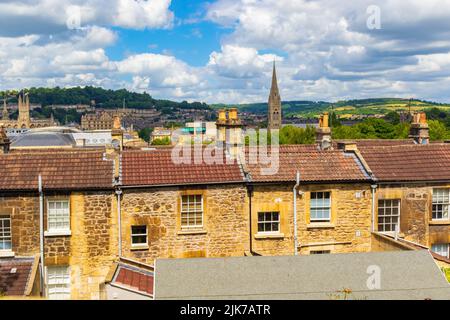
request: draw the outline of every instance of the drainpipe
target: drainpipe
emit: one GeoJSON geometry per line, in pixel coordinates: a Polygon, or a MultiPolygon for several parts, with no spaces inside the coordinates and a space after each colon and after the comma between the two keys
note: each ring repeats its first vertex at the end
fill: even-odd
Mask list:
{"type": "Polygon", "coordinates": [[[294,187],[293,188],[293,209],[294,229],[294,255],[298,255],[298,239],[297,220],[297,189],[300,183],[300,173],[301,172],[297,171],[296,178],[296,183],[294,187]]]}
{"type": "Polygon", "coordinates": [[[45,273],[44,254],[44,196],[42,184],[42,178],[40,174],[38,177],[39,205],[39,214],[40,242],[40,256],[41,264],[40,273],[42,288],[42,296],[45,297],[46,295],[45,273]]]}
{"type": "Polygon", "coordinates": [[[253,240],[252,221],[252,202],[253,190],[253,186],[250,184],[248,184],[247,187],[248,196],[249,200],[249,244],[249,250],[250,254],[255,254],[253,251],[253,240]]]}
{"type": "Polygon", "coordinates": [[[119,260],[122,256],[122,236],[121,229],[122,231],[121,223],[122,225],[121,216],[121,199],[122,191],[119,189],[118,188],[115,192],[117,196],[117,204],[118,224],[118,249],[119,247],[118,252],[119,260]]]}
{"type": "Polygon", "coordinates": [[[374,184],[372,186],[371,184],[372,198],[372,209],[371,207],[372,215],[372,232],[376,231],[375,230],[375,210],[376,192],[377,186],[378,185],[374,184]]]}

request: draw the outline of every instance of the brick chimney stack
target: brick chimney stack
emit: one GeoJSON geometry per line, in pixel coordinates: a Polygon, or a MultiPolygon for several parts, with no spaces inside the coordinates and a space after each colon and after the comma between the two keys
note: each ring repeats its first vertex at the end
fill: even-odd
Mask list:
{"type": "Polygon", "coordinates": [[[429,127],[427,121],[425,112],[418,112],[413,115],[412,122],[410,128],[409,138],[410,138],[414,139],[417,144],[429,144],[429,127]]]}
{"type": "Polygon", "coordinates": [[[332,148],[331,133],[331,129],[329,126],[329,116],[328,112],[324,112],[319,118],[319,126],[316,130],[316,142],[321,150],[331,150],[332,148]]]}

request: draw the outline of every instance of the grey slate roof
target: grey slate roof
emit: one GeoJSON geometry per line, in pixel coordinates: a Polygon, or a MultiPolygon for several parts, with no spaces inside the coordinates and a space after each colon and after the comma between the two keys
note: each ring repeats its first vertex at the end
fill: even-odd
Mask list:
{"type": "Polygon", "coordinates": [[[349,289],[353,292],[348,295],[348,299],[450,299],[450,286],[427,250],[421,251],[374,252],[368,253],[331,254],[300,256],[208,258],[180,259],[157,259],[155,267],[155,299],[320,299],[328,300],[343,298],[342,289],[349,289]],[[371,274],[367,271],[370,266],[378,266],[381,272],[380,289],[369,290],[367,281],[371,274]]]}
{"type": "Polygon", "coordinates": [[[38,132],[34,133],[27,133],[16,137],[12,142],[11,146],[12,148],[16,147],[71,147],[76,145],[75,141],[70,133],[48,132],[38,132]]]}

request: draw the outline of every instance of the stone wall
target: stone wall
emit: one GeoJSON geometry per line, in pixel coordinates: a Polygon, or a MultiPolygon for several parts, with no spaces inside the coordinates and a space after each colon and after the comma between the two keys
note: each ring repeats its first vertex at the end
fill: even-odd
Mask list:
{"type": "MultiPolygon", "coordinates": [[[[450,243],[450,220],[446,222],[442,222],[432,221],[432,200],[433,188],[450,188],[448,185],[412,184],[405,184],[401,185],[384,185],[378,188],[377,195],[377,199],[401,199],[400,210],[400,236],[407,240],[412,241],[430,247],[434,243],[450,243]]],[[[376,212],[378,212],[378,200],[376,203],[376,212]]],[[[375,224],[375,230],[379,227],[375,224]]]]}
{"type": "MultiPolygon", "coordinates": [[[[299,253],[306,254],[313,250],[329,250],[333,253],[346,252],[365,252],[370,251],[371,243],[371,194],[369,185],[359,184],[336,184],[332,185],[303,185],[298,188],[302,194],[297,196],[297,218],[299,253]],[[310,191],[331,191],[331,223],[309,223],[310,191]]],[[[255,185],[252,200],[252,217],[253,249],[257,253],[265,255],[279,255],[294,254],[293,191],[293,185],[255,185]],[[280,234],[264,236],[257,233],[257,213],[266,211],[280,211],[280,234]]]]}
{"type": "MultiPolygon", "coordinates": [[[[70,199],[71,235],[45,236],[44,240],[45,266],[60,265],[70,266],[71,275],[71,295],[73,299],[98,299],[100,292],[99,286],[104,280],[113,262],[118,257],[117,210],[117,204],[113,192],[85,192],[66,194],[47,193],[44,198],[44,230],[47,230],[46,205],[48,199],[70,199]]],[[[30,194],[6,194],[0,195],[0,213],[10,214],[12,219],[12,233],[13,251],[16,256],[31,256],[39,253],[39,197],[37,193],[30,194]]]]}
{"type": "Polygon", "coordinates": [[[39,252],[39,199],[36,194],[25,193],[23,194],[0,194],[0,214],[6,214],[11,216],[12,226],[12,244],[13,250],[17,256],[31,256],[39,252]]]}
{"type": "Polygon", "coordinates": [[[242,256],[248,248],[248,219],[246,207],[246,188],[242,185],[224,185],[216,186],[212,185],[205,187],[179,188],[175,187],[169,188],[155,188],[123,190],[122,213],[122,232],[123,256],[153,265],[155,258],[219,257],[230,256],[242,256]],[[181,229],[180,218],[181,194],[202,194],[204,201],[203,229],[184,233],[181,229]],[[135,248],[131,247],[131,229],[132,225],[146,225],[148,232],[148,245],[135,248]]]}
{"type": "Polygon", "coordinates": [[[113,263],[118,257],[117,202],[113,192],[91,192],[89,193],[74,193],[71,197],[71,216],[72,234],[70,238],[71,253],[69,263],[71,269],[72,287],[72,299],[100,299],[100,286],[104,281],[113,263]]]}

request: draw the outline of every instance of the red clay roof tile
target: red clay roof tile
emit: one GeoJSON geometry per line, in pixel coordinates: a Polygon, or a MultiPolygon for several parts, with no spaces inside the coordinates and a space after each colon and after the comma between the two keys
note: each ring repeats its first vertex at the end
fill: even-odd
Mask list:
{"type": "Polygon", "coordinates": [[[0,155],[0,166],[2,173],[0,176],[0,190],[37,190],[38,186],[38,175],[42,175],[43,188],[48,190],[65,189],[93,189],[112,188],[113,184],[113,160],[104,160],[104,152],[100,150],[82,150],[78,149],[69,151],[65,150],[41,151],[35,150],[31,151],[15,152],[8,154],[0,155]]]}
{"type": "Polygon", "coordinates": [[[7,296],[21,296],[25,295],[25,293],[29,279],[31,278],[31,273],[33,268],[34,258],[2,258],[0,261],[0,294],[3,294],[7,296]],[[11,270],[15,268],[16,269],[14,273],[11,273],[11,270]]]}
{"type": "Polygon", "coordinates": [[[154,277],[152,273],[145,271],[139,271],[131,267],[128,267],[124,265],[119,265],[116,274],[117,274],[116,278],[113,282],[126,287],[151,295],[153,294],[153,285],[154,277]]]}
{"type": "Polygon", "coordinates": [[[264,175],[261,169],[270,167],[270,165],[256,164],[252,164],[248,162],[249,150],[246,155],[247,169],[251,176],[251,181],[261,182],[295,181],[297,169],[300,173],[300,177],[301,181],[315,182],[348,181],[364,181],[370,179],[353,153],[345,153],[340,150],[332,150],[324,151],[318,150],[317,145],[281,145],[279,148],[279,167],[277,172],[272,175],[264,175]]]}
{"type": "Polygon", "coordinates": [[[199,163],[194,163],[194,153],[191,154],[191,163],[185,163],[179,164],[172,160],[172,148],[160,148],[162,149],[124,151],[122,155],[122,182],[124,186],[161,185],[195,184],[212,183],[221,183],[244,182],[244,177],[240,167],[235,160],[228,164],[223,157],[223,163],[212,163],[202,158],[199,163]]]}
{"type": "Polygon", "coordinates": [[[441,144],[415,145],[358,147],[363,157],[374,174],[379,181],[393,182],[424,181],[435,181],[450,180],[450,144],[443,143],[441,144]]]}

